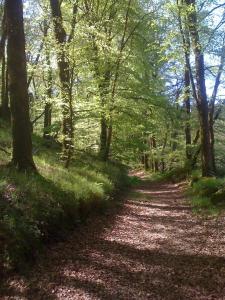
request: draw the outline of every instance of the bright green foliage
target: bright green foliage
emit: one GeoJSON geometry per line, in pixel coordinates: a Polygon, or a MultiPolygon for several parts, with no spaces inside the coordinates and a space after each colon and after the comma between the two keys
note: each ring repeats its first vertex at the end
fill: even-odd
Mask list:
{"type": "Polygon", "coordinates": [[[216,192],[223,186],[224,182],[225,181],[221,179],[217,179],[212,177],[213,178],[203,178],[193,184],[193,188],[192,189],[194,194],[201,196],[209,197],[216,192]]]}
{"type": "Polygon", "coordinates": [[[191,198],[191,203],[195,211],[199,213],[203,213],[217,215],[224,211],[225,205],[225,193],[224,189],[225,185],[225,179],[209,178],[200,178],[200,176],[195,173],[192,177],[192,187],[189,189],[188,193],[191,198]]]}

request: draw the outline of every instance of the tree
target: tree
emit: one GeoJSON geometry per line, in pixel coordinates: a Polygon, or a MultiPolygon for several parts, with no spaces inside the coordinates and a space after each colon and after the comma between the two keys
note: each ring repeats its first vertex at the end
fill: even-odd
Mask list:
{"type": "Polygon", "coordinates": [[[61,87],[62,92],[63,104],[63,131],[64,139],[63,143],[64,149],[64,155],[66,159],[66,166],[68,167],[73,151],[74,128],[73,119],[73,107],[71,89],[70,87],[71,83],[70,64],[66,57],[65,46],[67,42],[70,42],[73,37],[75,24],[76,24],[77,3],[76,1],[73,7],[73,19],[70,36],[68,37],[63,24],[62,14],[60,5],[60,1],[56,0],[50,0],[50,3],[53,21],[54,26],[55,38],[59,49],[57,49],[57,57],[61,87]]]}
{"type": "Polygon", "coordinates": [[[36,169],[32,155],[32,146],[30,122],[29,111],[29,101],[27,83],[26,54],[25,56],[25,40],[23,18],[23,7],[22,0],[5,0],[5,7],[7,22],[7,33],[8,41],[7,50],[9,82],[10,103],[11,107],[12,119],[13,153],[12,163],[19,171],[35,171],[36,169]]]}
{"type": "Polygon", "coordinates": [[[195,0],[186,0],[187,10],[188,26],[192,40],[193,49],[195,57],[196,77],[197,102],[197,106],[199,117],[200,128],[201,134],[202,172],[202,176],[211,176],[215,174],[215,170],[213,164],[213,158],[211,145],[210,140],[209,115],[209,110],[206,90],[205,77],[205,70],[204,55],[199,36],[197,18],[196,5],[195,0]]]}
{"type": "Polygon", "coordinates": [[[10,119],[9,97],[8,86],[8,70],[6,58],[6,48],[7,28],[5,10],[3,6],[2,12],[3,10],[2,17],[1,37],[0,46],[0,57],[2,61],[1,83],[1,100],[0,115],[4,120],[9,121],[10,119]]]}

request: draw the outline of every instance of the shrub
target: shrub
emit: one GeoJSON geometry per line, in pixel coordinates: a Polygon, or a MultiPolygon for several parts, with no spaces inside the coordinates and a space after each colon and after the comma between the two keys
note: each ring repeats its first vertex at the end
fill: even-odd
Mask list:
{"type": "Polygon", "coordinates": [[[193,194],[204,197],[210,197],[220,189],[224,184],[224,180],[215,178],[213,177],[208,177],[200,179],[197,182],[193,183],[193,185],[192,190],[193,194]]]}
{"type": "Polygon", "coordinates": [[[212,195],[211,199],[213,204],[216,205],[225,205],[225,188],[224,186],[221,188],[212,195]]]}
{"type": "Polygon", "coordinates": [[[194,181],[189,191],[189,195],[191,196],[191,202],[193,206],[195,211],[199,212],[203,212],[209,214],[217,215],[222,211],[221,208],[221,204],[225,204],[225,184],[224,179],[211,178],[199,178],[199,176],[197,176],[197,181],[194,181]],[[220,206],[217,205],[220,204],[220,206]]]}
{"type": "Polygon", "coordinates": [[[190,183],[192,187],[194,183],[198,182],[202,178],[200,170],[195,170],[193,171],[192,172],[190,178],[191,182],[190,180],[190,183]]]}
{"type": "Polygon", "coordinates": [[[157,181],[159,180],[166,181],[170,180],[171,181],[174,183],[179,182],[183,180],[187,179],[189,173],[189,169],[185,167],[177,167],[177,168],[164,172],[166,173],[161,173],[160,175],[155,177],[157,181]]]}

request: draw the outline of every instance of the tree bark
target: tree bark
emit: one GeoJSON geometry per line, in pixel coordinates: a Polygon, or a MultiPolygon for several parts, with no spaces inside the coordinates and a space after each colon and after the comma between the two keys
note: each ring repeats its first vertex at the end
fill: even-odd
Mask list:
{"type": "Polygon", "coordinates": [[[10,115],[11,117],[10,111],[9,104],[9,100],[8,81],[8,67],[6,62],[5,51],[4,52],[2,58],[2,81],[1,100],[1,106],[0,111],[2,119],[3,119],[6,121],[10,121],[10,115]]]}
{"type": "MultiPolygon", "coordinates": [[[[154,171],[157,172],[159,171],[159,167],[158,158],[156,157],[156,153],[154,153],[154,164],[153,162],[154,171]]],[[[157,148],[156,137],[154,136],[153,135],[151,140],[152,142],[152,147],[156,152],[157,148]]]]}
{"type": "Polygon", "coordinates": [[[193,77],[191,68],[190,57],[190,48],[191,48],[189,32],[188,31],[186,19],[183,21],[182,16],[181,9],[183,5],[183,0],[179,1],[180,0],[177,0],[178,14],[178,19],[179,23],[180,31],[182,37],[184,56],[184,62],[185,60],[184,67],[184,105],[185,107],[187,120],[185,126],[185,130],[186,152],[186,157],[188,166],[192,158],[192,155],[190,147],[192,142],[191,129],[190,123],[191,117],[191,112],[190,89],[192,85],[193,95],[194,97],[197,101],[197,96],[193,77]]]}
{"type": "Polygon", "coordinates": [[[106,147],[107,143],[107,123],[104,115],[102,115],[101,118],[101,124],[100,141],[100,147],[99,151],[100,157],[103,161],[106,161],[107,159],[106,147]]]}
{"type": "Polygon", "coordinates": [[[220,63],[216,77],[213,91],[209,104],[209,123],[211,148],[212,155],[213,161],[213,167],[216,172],[215,150],[214,149],[215,140],[214,133],[215,113],[215,103],[218,91],[219,86],[221,81],[221,77],[223,70],[225,62],[225,34],[223,40],[223,45],[221,50],[221,54],[220,63]]]}
{"type": "Polygon", "coordinates": [[[192,142],[191,129],[190,123],[191,117],[191,111],[190,92],[190,78],[189,71],[187,67],[187,65],[185,65],[185,73],[184,77],[185,81],[185,97],[184,101],[186,112],[187,119],[185,127],[185,131],[186,149],[186,155],[187,161],[190,161],[192,157],[192,155],[190,147],[192,142]]]}
{"type": "Polygon", "coordinates": [[[62,97],[64,102],[63,109],[63,132],[64,138],[63,142],[64,150],[64,155],[67,160],[67,156],[71,156],[71,151],[73,151],[74,126],[73,123],[73,109],[72,98],[70,94],[70,68],[69,63],[66,58],[65,47],[67,40],[67,35],[65,30],[63,26],[63,23],[61,11],[60,4],[58,0],[50,0],[50,3],[54,26],[55,38],[59,48],[57,52],[58,58],[57,56],[58,64],[60,81],[61,85],[62,97]]]}
{"type": "MultiPolygon", "coordinates": [[[[52,117],[52,103],[50,102],[52,98],[52,91],[53,79],[51,65],[50,58],[49,49],[46,49],[46,59],[48,67],[47,86],[47,97],[48,97],[47,101],[45,105],[44,112],[44,121],[43,138],[48,139],[50,138],[51,131],[52,117]]],[[[44,36],[46,39],[48,29],[46,21],[45,20],[44,29],[44,36]]]]}
{"type": "Polygon", "coordinates": [[[212,176],[216,173],[213,167],[213,160],[212,151],[210,143],[210,136],[209,119],[208,114],[209,116],[209,110],[206,91],[205,79],[205,75],[204,56],[200,42],[198,30],[197,18],[197,14],[195,4],[196,6],[195,0],[185,0],[187,5],[188,13],[188,25],[191,37],[192,37],[192,41],[195,58],[196,74],[197,99],[197,105],[199,117],[201,134],[201,146],[202,176],[212,176]]]}
{"type": "Polygon", "coordinates": [[[13,148],[12,164],[20,171],[32,171],[36,170],[32,155],[32,145],[30,125],[29,106],[29,101],[27,85],[27,71],[26,66],[25,43],[22,0],[6,0],[5,5],[7,20],[7,25],[8,43],[7,50],[8,62],[9,84],[10,99],[12,116],[12,126],[13,148]]]}

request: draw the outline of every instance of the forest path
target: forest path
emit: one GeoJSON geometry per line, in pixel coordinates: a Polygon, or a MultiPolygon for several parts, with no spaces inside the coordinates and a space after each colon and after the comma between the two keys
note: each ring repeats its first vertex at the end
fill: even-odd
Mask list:
{"type": "Polygon", "coordinates": [[[116,300],[123,299],[133,300],[146,299],[225,299],[225,232],[224,217],[217,220],[198,218],[194,216],[184,196],[184,184],[153,183],[144,180],[126,196],[123,203],[118,205],[100,218],[94,218],[89,220],[86,225],[82,226],[68,240],[58,244],[46,251],[45,256],[27,277],[17,277],[9,280],[1,299],[32,299],[36,300],[59,299],[67,300],[94,299],[116,300]]]}

